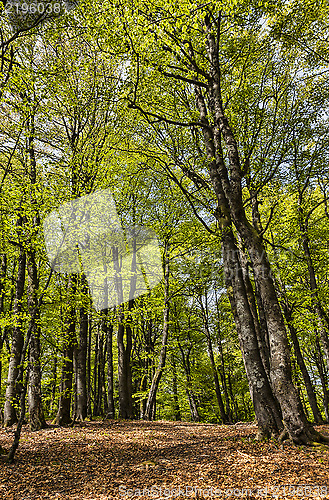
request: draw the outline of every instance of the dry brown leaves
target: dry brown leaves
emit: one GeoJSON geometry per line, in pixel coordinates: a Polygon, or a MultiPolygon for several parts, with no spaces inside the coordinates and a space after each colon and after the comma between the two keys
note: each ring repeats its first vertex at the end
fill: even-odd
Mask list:
{"type": "MultiPolygon", "coordinates": [[[[137,499],[141,500],[175,498],[185,499],[196,498],[246,498],[250,499],[271,498],[300,498],[329,498],[329,446],[306,447],[280,446],[274,443],[259,443],[255,441],[256,427],[251,425],[224,426],[192,423],[124,421],[107,421],[103,422],[87,422],[73,428],[60,428],[52,426],[45,430],[31,433],[26,426],[23,431],[20,445],[13,466],[1,462],[0,499],[21,500],[57,499],[84,500],[137,499]]],[[[13,438],[13,430],[2,429],[0,443],[8,451],[13,438]]],[[[328,425],[316,428],[328,434],[328,425]]]]}

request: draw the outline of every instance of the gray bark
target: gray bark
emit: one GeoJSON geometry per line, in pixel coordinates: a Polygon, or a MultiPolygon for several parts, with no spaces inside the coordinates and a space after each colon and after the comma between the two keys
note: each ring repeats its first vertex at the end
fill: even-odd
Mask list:
{"type": "MultiPolygon", "coordinates": [[[[87,384],[86,373],[87,351],[88,329],[89,322],[88,319],[88,312],[86,307],[84,304],[79,310],[80,318],[79,342],[75,349],[76,369],[76,400],[75,419],[78,421],[83,421],[87,416],[87,384]]],[[[84,275],[82,278],[84,300],[87,301],[88,291],[84,275]]]]}
{"type": "Polygon", "coordinates": [[[38,296],[39,282],[34,250],[29,250],[27,256],[28,284],[28,307],[32,319],[33,314],[33,322],[31,326],[31,331],[29,357],[29,375],[28,396],[29,418],[30,430],[36,431],[47,427],[42,406],[41,389],[40,345],[40,308],[38,302],[38,296]]]}
{"type": "MultiPolygon", "coordinates": [[[[12,338],[11,349],[8,372],[6,394],[4,409],[4,426],[7,427],[12,425],[17,422],[17,418],[15,406],[17,391],[17,378],[19,371],[19,366],[24,342],[24,338],[22,330],[22,321],[21,317],[22,307],[22,301],[24,292],[26,263],[26,252],[21,248],[20,251],[18,263],[18,269],[15,290],[15,297],[13,311],[13,315],[15,319],[15,324],[12,330],[12,338]]],[[[19,219],[18,224],[21,226],[23,220],[19,219]]]]}
{"type": "Polygon", "coordinates": [[[229,202],[224,192],[223,186],[228,180],[221,152],[220,136],[215,141],[215,136],[209,125],[205,103],[200,89],[196,89],[197,103],[201,119],[205,126],[203,132],[209,163],[208,167],[213,187],[217,197],[218,203],[217,217],[221,229],[223,262],[225,281],[238,334],[249,385],[250,392],[258,424],[259,438],[268,437],[279,432],[282,427],[281,415],[270,386],[260,355],[257,335],[255,329],[254,318],[251,311],[246,289],[238,250],[233,232],[230,211],[229,202]],[[217,151],[215,146],[217,143],[217,151]]]}

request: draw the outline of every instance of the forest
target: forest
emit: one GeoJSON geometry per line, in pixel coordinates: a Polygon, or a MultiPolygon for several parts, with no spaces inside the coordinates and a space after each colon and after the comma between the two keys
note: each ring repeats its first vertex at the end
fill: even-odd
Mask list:
{"type": "Polygon", "coordinates": [[[276,440],[301,445],[329,442],[329,437],[314,428],[329,422],[329,132],[329,46],[328,42],[329,8],[327,1],[185,0],[117,0],[66,2],[51,0],[4,0],[1,8],[0,95],[0,403],[3,429],[13,429],[15,438],[7,460],[12,461],[24,426],[35,432],[52,426],[72,428],[84,422],[165,421],[226,425],[248,422],[256,424],[256,441],[276,440]]]}

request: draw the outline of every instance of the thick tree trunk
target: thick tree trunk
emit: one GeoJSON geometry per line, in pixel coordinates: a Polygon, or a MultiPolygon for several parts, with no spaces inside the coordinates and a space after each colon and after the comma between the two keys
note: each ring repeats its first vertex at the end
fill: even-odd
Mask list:
{"type": "MultiPolygon", "coordinates": [[[[265,313],[260,292],[255,281],[255,294],[250,294],[251,302],[251,307],[253,311],[256,311],[257,325],[255,324],[256,330],[262,361],[269,380],[270,382],[270,354],[269,339],[265,313]],[[258,314],[257,316],[256,303],[258,310],[258,314]]],[[[252,207],[252,219],[254,228],[260,233],[263,231],[259,210],[259,205],[257,195],[257,193],[250,184],[250,181],[247,176],[246,180],[250,194],[252,207]]],[[[245,280],[247,288],[251,286],[248,269],[248,259],[244,250],[243,255],[245,260],[244,264],[246,265],[245,272],[245,280]],[[247,284],[249,280],[250,285],[247,284]]]]}
{"type": "Polygon", "coordinates": [[[162,342],[160,354],[157,368],[153,377],[147,401],[146,406],[144,417],[145,419],[150,420],[152,415],[152,408],[156,400],[156,396],[160,381],[165,365],[166,360],[167,346],[169,330],[169,273],[170,269],[169,262],[169,246],[168,241],[165,248],[164,265],[164,302],[163,323],[162,342]]]}
{"type": "Polygon", "coordinates": [[[99,334],[98,357],[98,364],[96,373],[97,381],[97,392],[95,396],[96,398],[97,415],[103,415],[102,400],[103,402],[103,394],[105,393],[104,380],[104,354],[103,350],[104,338],[104,333],[101,327],[99,334]]]}
{"type": "Polygon", "coordinates": [[[65,327],[63,347],[63,360],[61,381],[60,388],[60,395],[58,412],[55,421],[57,425],[64,425],[72,423],[71,414],[72,380],[73,378],[73,360],[74,348],[76,344],[76,335],[75,333],[76,317],[74,298],[76,290],[76,275],[71,275],[68,279],[68,286],[67,301],[65,315],[65,327]]]}
{"type": "Polygon", "coordinates": [[[233,235],[226,232],[223,238],[227,241],[223,244],[224,254],[224,268],[226,271],[226,283],[239,338],[249,385],[250,392],[258,425],[258,437],[261,439],[277,435],[282,428],[281,413],[274,396],[270,385],[261,359],[257,336],[254,327],[254,319],[249,307],[249,303],[246,291],[244,285],[244,280],[240,264],[238,258],[238,254],[237,250],[234,246],[233,235]]]}
{"type": "Polygon", "coordinates": [[[45,418],[42,405],[41,388],[40,350],[40,329],[38,328],[31,334],[30,345],[30,354],[29,358],[30,368],[30,374],[28,392],[29,422],[31,431],[36,431],[48,427],[45,418]]]}
{"type": "Polygon", "coordinates": [[[274,393],[280,404],[285,425],[291,439],[296,443],[306,443],[313,440],[316,436],[308,422],[305,415],[295,387],[292,380],[291,368],[288,343],[284,322],[271,274],[271,267],[263,244],[258,236],[245,218],[239,213],[239,221],[235,216],[235,222],[241,234],[242,234],[251,259],[255,277],[260,293],[265,312],[270,343],[271,361],[271,383],[274,393]]]}
{"type": "MultiPolygon", "coordinates": [[[[31,184],[30,189],[30,196],[33,212],[30,224],[30,228],[29,247],[27,251],[28,293],[28,306],[31,319],[30,327],[29,372],[28,399],[29,411],[29,421],[31,430],[36,431],[47,427],[43,411],[41,394],[40,337],[40,305],[38,296],[39,288],[39,280],[36,260],[35,237],[40,228],[40,219],[38,202],[36,198],[35,186],[37,181],[37,168],[34,143],[35,137],[35,107],[32,105],[30,115],[27,121],[28,148],[27,152],[29,157],[29,175],[31,184]]],[[[27,96],[27,100],[32,104],[32,102],[27,96]]]]}
{"type": "MultiPolygon", "coordinates": [[[[21,248],[19,256],[18,265],[13,313],[15,320],[15,324],[12,330],[12,338],[11,351],[9,363],[7,383],[6,396],[4,408],[4,426],[7,427],[12,425],[17,422],[17,417],[15,408],[17,389],[17,379],[23,346],[24,342],[24,338],[22,330],[22,321],[21,317],[22,305],[22,300],[24,292],[25,281],[26,259],[25,251],[21,248]]],[[[20,220],[18,225],[22,225],[22,220],[20,220]]]]}
{"type": "Polygon", "coordinates": [[[316,436],[308,422],[305,415],[295,387],[292,380],[291,368],[287,336],[283,318],[274,285],[271,273],[271,269],[264,245],[259,237],[240,210],[239,213],[235,213],[235,223],[247,247],[251,260],[255,277],[265,311],[270,343],[271,361],[271,383],[274,393],[280,404],[285,425],[291,439],[296,443],[306,443],[313,440],[316,436]]]}
{"type": "MultiPolygon", "coordinates": [[[[210,77],[208,82],[209,100],[209,110],[215,121],[210,125],[208,115],[200,87],[196,87],[198,107],[201,119],[204,124],[203,131],[205,139],[209,161],[209,170],[215,192],[218,198],[220,211],[224,209],[221,200],[224,194],[228,204],[225,208],[230,215],[245,247],[249,253],[254,273],[256,285],[259,291],[264,310],[269,338],[271,358],[271,384],[274,394],[279,402],[285,426],[291,438],[295,443],[305,443],[320,438],[308,422],[292,380],[286,329],[271,275],[271,267],[259,232],[248,221],[245,212],[242,193],[242,179],[243,171],[241,167],[238,147],[234,134],[224,113],[221,92],[221,78],[219,57],[216,38],[219,32],[215,35],[210,16],[206,14],[205,21],[205,29],[207,33],[207,52],[210,62],[210,77]],[[225,143],[228,161],[227,169],[222,150],[222,138],[225,143]]],[[[235,293],[235,289],[239,289],[239,280],[233,279],[234,284],[233,289],[236,315],[240,322],[238,328],[241,333],[249,322],[249,308],[242,297],[235,293]]],[[[247,337],[243,335],[244,339],[248,342],[247,337]]],[[[225,266],[228,272],[230,267],[225,266]]],[[[248,374],[249,383],[251,374],[248,374]]]]}
{"type": "Polygon", "coordinates": [[[201,119],[205,126],[203,132],[209,163],[208,167],[212,183],[218,202],[217,216],[222,236],[222,248],[225,282],[238,334],[252,400],[259,429],[259,438],[268,437],[278,434],[282,427],[281,413],[273,394],[261,359],[253,315],[251,311],[247,293],[238,250],[232,228],[229,203],[222,186],[229,182],[223,161],[221,150],[220,134],[215,137],[209,125],[205,103],[200,89],[196,89],[197,103],[201,119]]]}
{"type": "MultiPolygon", "coordinates": [[[[261,312],[262,310],[262,302],[256,287],[255,293],[252,285],[249,274],[247,257],[244,250],[241,248],[239,248],[239,252],[242,269],[246,291],[251,312],[254,320],[255,331],[257,338],[259,347],[260,355],[267,377],[270,383],[270,355],[267,340],[266,342],[267,332],[267,327],[266,322],[261,324],[260,319],[260,315],[258,315],[255,297],[256,294],[257,299],[257,303],[261,312]]],[[[265,317],[262,318],[264,321],[265,317]]]]}

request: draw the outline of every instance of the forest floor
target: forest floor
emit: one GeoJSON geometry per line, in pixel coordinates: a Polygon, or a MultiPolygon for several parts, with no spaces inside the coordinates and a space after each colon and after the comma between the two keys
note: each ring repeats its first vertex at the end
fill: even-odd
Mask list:
{"type": "MultiPolygon", "coordinates": [[[[278,446],[275,442],[261,443],[255,441],[256,427],[251,424],[239,424],[228,426],[160,421],[155,422],[135,421],[94,421],[68,428],[51,427],[38,432],[29,432],[27,425],[23,428],[20,445],[17,451],[14,464],[8,466],[3,459],[0,468],[0,499],[31,500],[47,499],[88,500],[136,499],[140,500],[178,498],[186,500],[192,498],[249,499],[274,498],[280,499],[329,498],[329,447],[325,445],[314,447],[278,446]]],[[[0,443],[8,452],[13,439],[13,430],[0,429],[0,443]]],[[[316,427],[328,436],[329,426],[316,427]]]]}

